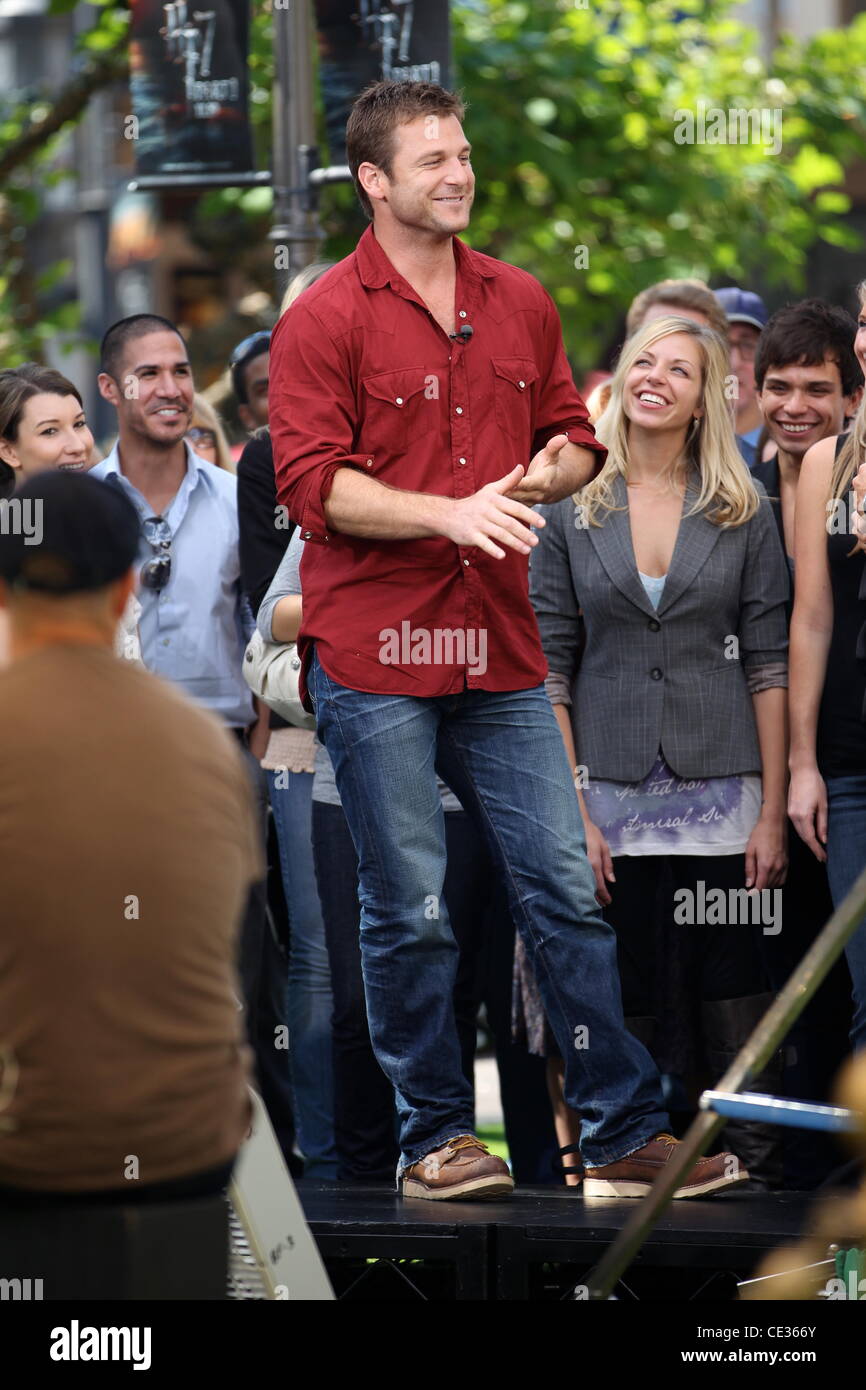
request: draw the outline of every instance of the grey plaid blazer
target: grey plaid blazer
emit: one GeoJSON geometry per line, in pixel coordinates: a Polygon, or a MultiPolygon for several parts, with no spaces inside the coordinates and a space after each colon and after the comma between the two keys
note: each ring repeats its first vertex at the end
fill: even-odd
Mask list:
{"type": "MultiPolygon", "coordinates": [[[[600,527],[586,527],[572,499],[538,508],[548,522],[531,557],[530,592],[549,669],[568,677],[572,692],[572,721],[579,761],[595,777],[636,782],[648,774],[660,748],[672,769],[683,777],[697,778],[761,771],[759,745],[746,672],[770,665],[786,668],[788,572],[769,502],[759,483],[760,511],[746,524],[725,531],[698,514],[683,517],[658,612],[647,597],[636,567],[627,510],[607,513],[600,527]],[[579,608],[584,612],[585,644],[581,655],[579,608]]],[[[615,505],[627,506],[626,481],[616,479],[615,505]]],[[[684,502],[684,514],[698,495],[690,484],[684,502]]]]}

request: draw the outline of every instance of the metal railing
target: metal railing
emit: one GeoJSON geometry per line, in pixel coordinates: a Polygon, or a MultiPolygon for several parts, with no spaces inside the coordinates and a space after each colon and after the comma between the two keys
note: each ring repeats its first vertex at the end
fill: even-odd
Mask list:
{"type": "MultiPolygon", "coordinates": [[[[836,910],[719,1082],[715,1091],[726,1093],[731,1099],[741,1092],[764,1068],[827,975],[866,914],[866,868],[836,910]]],[[[672,1158],[646,1196],[637,1203],[634,1212],[586,1280],[590,1300],[606,1300],[628,1265],[634,1259],[691,1167],[723,1128],[726,1116],[705,1108],[695,1119],[672,1158]]]]}

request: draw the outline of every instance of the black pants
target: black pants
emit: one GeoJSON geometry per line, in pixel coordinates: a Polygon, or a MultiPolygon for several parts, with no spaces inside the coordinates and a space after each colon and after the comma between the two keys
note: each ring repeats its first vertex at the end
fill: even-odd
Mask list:
{"type": "Polygon", "coordinates": [[[674,900],[674,893],[683,888],[700,898],[699,882],[703,882],[705,892],[743,888],[745,881],[745,855],[720,856],[617,857],[613,860],[616,882],[608,886],[613,900],[604,910],[605,919],[615,928],[624,1013],[628,1017],[659,1017],[664,1001],[660,997],[659,951],[666,939],[672,944],[683,964],[689,1003],[698,1009],[700,1002],[741,998],[762,993],[768,984],[761,954],[759,925],[736,925],[678,924],[673,917],[683,900],[674,900]],[[661,882],[670,893],[670,903],[664,905],[661,943],[655,927],[654,907],[661,882]]]}
{"type": "MultiPolygon", "coordinates": [[[[786,1097],[826,1103],[831,1100],[833,1081],[850,1051],[848,1036],[852,1012],[850,974],[843,954],[789,1032],[783,1046],[785,1061],[783,1087],[786,1097]]],[[[820,863],[789,824],[789,868],[783,892],[783,929],[778,935],[762,937],[762,948],[771,988],[781,990],[833,912],[825,865],[820,863]]],[[[784,1179],[787,1189],[810,1190],[818,1186],[847,1157],[835,1137],[820,1132],[790,1128],[784,1131],[784,1179]]]]}
{"type": "Polygon", "coordinates": [[[274,855],[278,855],[267,800],[267,783],[259,764],[244,747],[269,866],[268,877],[251,886],[241,924],[238,949],[238,969],[244,1002],[248,1040],[255,1056],[256,1081],[283,1156],[293,1176],[301,1176],[303,1164],[294,1154],[295,1130],[287,1049],[274,1047],[279,1027],[287,1029],[286,990],[288,963],[283,944],[276,938],[286,916],[282,895],[282,882],[279,871],[271,872],[270,865],[274,855]]]}
{"type": "MultiPolygon", "coordinates": [[[[460,954],[453,998],[464,1073],[472,1080],[479,1001],[484,998],[496,1046],[507,1138],[516,1174],[522,1181],[543,1181],[554,1142],[543,1060],[530,1057],[511,1044],[510,1009],[514,931],[504,894],[474,825],[464,812],[445,813],[448,862],[443,892],[460,954]]],[[[314,801],[312,811],[313,853],[332,976],[335,1133],[341,1180],[392,1179],[399,1154],[393,1092],[373,1053],[369,1035],[361,965],[356,854],[342,808],[314,801]]]]}
{"type": "Polygon", "coordinates": [[[0,1209],[7,1205],[17,1210],[23,1209],[76,1206],[146,1204],[192,1199],[201,1196],[214,1195],[225,1190],[231,1178],[235,1160],[218,1167],[179,1178],[148,1184],[131,1181],[121,1188],[74,1192],[36,1191],[0,1186],[0,1209]]]}

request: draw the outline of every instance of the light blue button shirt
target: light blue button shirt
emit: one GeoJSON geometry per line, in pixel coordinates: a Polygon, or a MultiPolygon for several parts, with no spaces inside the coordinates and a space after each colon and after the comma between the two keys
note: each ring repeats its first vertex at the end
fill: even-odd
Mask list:
{"type": "MultiPolygon", "coordinates": [[[[171,576],[160,593],[141,587],[137,595],[142,608],[139,625],[142,659],[148,669],[178,685],[193,699],[218,714],[232,727],[246,727],[254,718],[252,696],[241,674],[244,649],[254,625],[240,586],[239,535],[235,477],[197,456],[187,443],[187,471],[172,502],[163,515],[171,528],[171,576]]],[[[152,506],[121,472],[117,443],[107,458],[90,472],[93,477],[113,483],[124,490],[144,520],[154,514],[152,506]]],[[[142,537],[142,561],[156,553],[142,537]]]]}

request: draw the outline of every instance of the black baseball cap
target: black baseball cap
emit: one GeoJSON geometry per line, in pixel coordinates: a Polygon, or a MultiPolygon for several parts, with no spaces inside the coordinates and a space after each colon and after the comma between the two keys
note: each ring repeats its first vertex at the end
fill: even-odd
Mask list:
{"type": "Polygon", "coordinates": [[[137,510],[117,486],[86,476],[46,470],[28,480],[0,505],[0,576],[12,587],[60,595],[102,589],[126,573],[136,560],[142,536],[137,510]]]}

